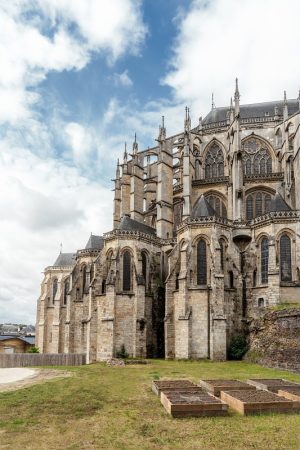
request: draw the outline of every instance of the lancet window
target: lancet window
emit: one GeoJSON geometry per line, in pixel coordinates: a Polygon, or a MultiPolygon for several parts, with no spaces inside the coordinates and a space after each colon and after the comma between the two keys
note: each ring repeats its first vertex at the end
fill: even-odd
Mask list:
{"type": "Polygon", "coordinates": [[[206,242],[202,239],[201,238],[198,242],[197,247],[197,284],[199,285],[203,285],[207,284],[207,259],[206,242]]]}
{"type": "Polygon", "coordinates": [[[242,145],[243,156],[242,157],[244,174],[247,176],[256,175],[261,175],[261,176],[272,173],[272,160],[270,152],[264,142],[256,138],[248,138],[242,145]]]}
{"type": "Polygon", "coordinates": [[[286,234],[283,234],[280,239],[280,263],[281,281],[292,281],[292,276],[291,255],[291,241],[290,237],[286,234]]]}
{"type": "Polygon", "coordinates": [[[54,303],[58,288],[58,280],[56,279],[54,279],[52,285],[52,302],[54,303]]]}
{"type": "Polygon", "coordinates": [[[69,284],[69,279],[67,279],[64,284],[64,291],[63,304],[66,305],[67,303],[67,296],[69,292],[70,282],[69,284]]]}
{"type": "Polygon", "coordinates": [[[126,250],[123,255],[123,291],[130,291],[131,289],[131,255],[129,251],[127,250],[126,250]]]}
{"type": "Polygon", "coordinates": [[[222,149],[215,143],[213,143],[207,152],[205,160],[205,177],[206,179],[219,177],[224,176],[224,158],[222,149]]]}
{"type": "Polygon", "coordinates": [[[265,284],[266,283],[268,282],[268,269],[269,253],[269,249],[268,238],[264,237],[261,242],[261,283],[265,284]]]}

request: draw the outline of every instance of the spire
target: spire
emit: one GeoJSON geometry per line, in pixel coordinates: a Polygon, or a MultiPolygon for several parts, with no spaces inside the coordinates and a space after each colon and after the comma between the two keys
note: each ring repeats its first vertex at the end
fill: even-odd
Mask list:
{"type": "Polygon", "coordinates": [[[159,132],[158,141],[162,141],[165,140],[166,136],[166,131],[164,119],[164,116],[162,116],[162,124],[163,125],[159,126],[159,132]]]}
{"type": "Polygon", "coordinates": [[[240,96],[238,84],[238,78],[236,78],[235,83],[235,92],[234,96],[235,110],[235,116],[238,116],[240,112],[240,96]]]}
{"type": "Polygon", "coordinates": [[[212,91],[212,110],[216,109],[215,103],[214,100],[214,94],[212,91]]]}
{"type": "Polygon", "coordinates": [[[124,152],[124,156],[123,161],[124,159],[124,164],[127,164],[128,155],[127,150],[127,144],[125,141],[124,152]]]}
{"type": "Polygon", "coordinates": [[[133,148],[133,155],[136,155],[138,152],[138,145],[136,136],[136,132],[135,135],[132,150],[133,148]]]}
{"type": "Polygon", "coordinates": [[[189,112],[189,108],[186,106],[185,110],[185,114],[184,129],[185,132],[189,132],[191,127],[191,121],[189,112]]]}
{"type": "Polygon", "coordinates": [[[120,177],[120,170],[119,157],[117,161],[116,175],[116,179],[119,179],[120,177]]]}
{"type": "Polygon", "coordinates": [[[60,243],[60,254],[62,254],[63,245],[64,244],[60,243]]]}
{"type": "Polygon", "coordinates": [[[199,121],[198,130],[199,132],[202,131],[202,125],[203,127],[202,122],[202,116],[199,117],[199,121]]]}
{"type": "Polygon", "coordinates": [[[229,116],[230,122],[233,122],[234,118],[234,113],[233,100],[231,96],[230,101],[229,116]]]}
{"type": "Polygon", "coordinates": [[[283,115],[283,119],[286,120],[288,119],[288,110],[287,95],[285,90],[284,93],[284,98],[283,115]]]}

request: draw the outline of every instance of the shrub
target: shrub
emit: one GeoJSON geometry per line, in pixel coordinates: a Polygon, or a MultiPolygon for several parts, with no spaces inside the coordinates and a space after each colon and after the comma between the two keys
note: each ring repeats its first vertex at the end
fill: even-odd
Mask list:
{"type": "Polygon", "coordinates": [[[246,339],[245,337],[241,335],[236,335],[238,336],[233,337],[231,341],[228,353],[229,359],[234,360],[241,360],[247,351],[248,348],[246,339]]]}
{"type": "Polygon", "coordinates": [[[121,349],[118,351],[116,353],[117,358],[122,358],[124,359],[129,357],[129,355],[126,351],[125,346],[126,345],[122,344],[121,349]]]}
{"type": "Polygon", "coordinates": [[[28,353],[39,353],[39,349],[36,347],[34,346],[30,348],[29,349],[27,352],[28,353]]]}

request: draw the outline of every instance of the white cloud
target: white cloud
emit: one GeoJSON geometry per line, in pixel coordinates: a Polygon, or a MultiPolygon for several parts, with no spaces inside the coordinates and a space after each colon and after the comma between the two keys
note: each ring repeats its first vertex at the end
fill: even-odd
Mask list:
{"type": "MultiPolygon", "coordinates": [[[[80,70],[88,63],[93,52],[104,53],[110,65],[126,52],[137,53],[146,33],[146,28],[141,17],[140,6],[140,1],[126,0],[111,0],[107,2],[100,2],[96,0],[36,0],[11,1],[0,0],[0,58],[1,62],[0,81],[0,92],[2,100],[0,104],[0,122],[9,122],[14,123],[32,116],[32,105],[39,100],[39,95],[29,90],[44,79],[49,71],[80,70]]],[[[130,82],[125,73],[119,78],[123,83],[130,82]]]]}
{"type": "Polygon", "coordinates": [[[187,102],[192,108],[194,115],[206,114],[210,110],[211,100],[211,91],[215,93],[216,106],[228,105],[234,90],[234,78],[239,77],[242,103],[265,101],[283,98],[283,89],[287,90],[289,98],[296,98],[300,81],[300,60],[298,56],[300,37],[299,19],[300,15],[300,4],[298,0],[286,0],[283,4],[282,0],[216,0],[212,1],[194,0],[186,14],[180,16],[177,22],[178,33],[171,62],[171,69],[163,81],[174,89],[174,95],[177,102],[187,102]]]}
{"type": "Polygon", "coordinates": [[[124,86],[126,87],[134,85],[128,73],[128,70],[125,70],[125,71],[119,74],[120,73],[115,73],[113,76],[114,84],[117,86],[124,86]]]}
{"type": "Polygon", "coordinates": [[[26,149],[13,147],[12,141],[0,143],[0,208],[2,212],[0,220],[0,257],[1,284],[0,289],[0,322],[7,321],[34,322],[36,305],[43,268],[53,263],[59,253],[60,243],[63,242],[63,251],[71,252],[84,247],[92,230],[94,234],[101,234],[111,228],[112,193],[109,189],[103,188],[99,182],[93,182],[79,174],[77,169],[70,167],[54,159],[37,156],[26,149]]]}
{"type": "Polygon", "coordinates": [[[86,161],[89,157],[91,153],[93,144],[93,139],[90,131],[78,123],[71,122],[66,125],[65,129],[66,137],[67,141],[71,147],[72,153],[73,158],[76,163],[80,163],[86,161]]]}

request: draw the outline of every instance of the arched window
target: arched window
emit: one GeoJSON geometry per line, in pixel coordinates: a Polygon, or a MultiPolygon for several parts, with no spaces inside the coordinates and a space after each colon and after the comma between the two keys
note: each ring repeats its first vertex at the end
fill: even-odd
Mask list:
{"type": "Polygon", "coordinates": [[[216,213],[218,216],[227,218],[227,211],[226,207],[224,203],[218,196],[210,194],[206,198],[209,203],[214,209],[216,212],[216,213]]]}
{"type": "Polygon", "coordinates": [[[244,172],[245,176],[256,175],[263,175],[267,174],[272,173],[272,160],[270,152],[265,143],[259,139],[252,137],[244,141],[242,145],[242,150],[243,156],[242,156],[244,172]]]}
{"type": "Polygon", "coordinates": [[[197,247],[197,284],[199,285],[203,285],[207,284],[207,263],[206,246],[206,242],[202,239],[201,238],[198,242],[197,247]]]}
{"type": "Polygon", "coordinates": [[[126,250],[123,255],[123,291],[130,291],[131,289],[131,255],[129,251],[127,250],[126,250]]]}
{"type": "Polygon", "coordinates": [[[224,158],[222,149],[215,143],[213,143],[207,152],[205,160],[205,178],[213,178],[220,177],[224,175],[224,158]]]}
{"type": "Polygon", "coordinates": [[[268,238],[264,237],[261,242],[261,283],[264,284],[268,283],[268,265],[269,255],[269,251],[268,238]]]}
{"type": "Polygon", "coordinates": [[[52,285],[52,302],[54,303],[58,288],[58,280],[56,279],[54,279],[52,285]]]}
{"type": "Polygon", "coordinates": [[[292,281],[292,277],[291,256],[291,241],[290,237],[286,234],[283,234],[280,239],[280,263],[281,281],[292,281]]]}
{"type": "Polygon", "coordinates": [[[219,240],[220,252],[220,267],[222,272],[224,271],[225,259],[225,244],[223,239],[221,239],[219,240]]]}
{"type": "Polygon", "coordinates": [[[147,288],[147,256],[145,252],[142,252],[142,273],[144,280],[146,288],[147,288]]]}
{"type": "Polygon", "coordinates": [[[251,194],[247,195],[246,200],[246,220],[251,220],[256,217],[260,216],[269,212],[270,211],[271,195],[267,193],[262,191],[258,191],[251,194]]]}
{"type": "Polygon", "coordinates": [[[85,292],[88,286],[88,275],[86,266],[84,265],[82,269],[82,286],[83,292],[85,292]]]}
{"type": "Polygon", "coordinates": [[[229,277],[229,286],[232,290],[234,287],[234,276],[233,271],[229,271],[228,273],[229,277]]]}
{"type": "Polygon", "coordinates": [[[64,284],[64,291],[63,304],[66,305],[67,303],[67,296],[69,292],[70,282],[69,284],[69,279],[67,279],[64,284]]]}

